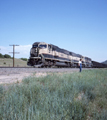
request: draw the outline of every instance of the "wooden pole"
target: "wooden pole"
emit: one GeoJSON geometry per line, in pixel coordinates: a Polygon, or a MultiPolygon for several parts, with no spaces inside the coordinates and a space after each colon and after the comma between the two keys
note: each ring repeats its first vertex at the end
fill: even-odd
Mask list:
{"type": "Polygon", "coordinates": [[[12,53],[13,53],[13,68],[15,65],[15,59],[14,61],[15,55],[17,53],[18,54],[20,52],[16,52],[15,51],[15,46],[20,46],[18,45],[13,45],[15,44],[9,46],[13,46],[13,52],[9,52],[12,53]]]}

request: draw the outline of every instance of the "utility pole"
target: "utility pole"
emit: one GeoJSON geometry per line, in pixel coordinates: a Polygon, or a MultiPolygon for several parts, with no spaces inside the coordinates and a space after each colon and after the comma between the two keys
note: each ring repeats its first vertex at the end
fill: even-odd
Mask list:
{"type": "Polygon", "coordinates": [[[16,45],[12,44],[14,45],[10,45],[8,46],[13,46],[13,52],[9,52],[12,53],[13,53],[13,68],[14,66],[14,62],[15,64],[14,59],[15,54],[19,54],[19,52],[15,52],[15,46],[19,46],[20,45],[16,45]]]}

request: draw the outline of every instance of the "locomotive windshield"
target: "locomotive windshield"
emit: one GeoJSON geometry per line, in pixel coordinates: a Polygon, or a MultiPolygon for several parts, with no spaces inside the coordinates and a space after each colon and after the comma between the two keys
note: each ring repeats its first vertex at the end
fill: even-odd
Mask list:
{"type": "Polygon", "coordinates": [[[42,44],[38,46],[43,49],[43,48],[47,48],[47,45],[42,44]]]}
{"type": "Polygon", "coordinates": [[[37,48],[39,46],[37,45],[33,45],[33,48],[37,48]]]}

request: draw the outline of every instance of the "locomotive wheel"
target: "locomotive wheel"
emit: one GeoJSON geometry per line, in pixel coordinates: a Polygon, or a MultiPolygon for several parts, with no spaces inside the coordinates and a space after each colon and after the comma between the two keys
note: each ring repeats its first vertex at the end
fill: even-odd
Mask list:
{"type": "Polygon", "coordinates": [[[53,64],[53,62],[49,61],[48,62],[48,67],[50,67],[51,68],[53,64]]]}

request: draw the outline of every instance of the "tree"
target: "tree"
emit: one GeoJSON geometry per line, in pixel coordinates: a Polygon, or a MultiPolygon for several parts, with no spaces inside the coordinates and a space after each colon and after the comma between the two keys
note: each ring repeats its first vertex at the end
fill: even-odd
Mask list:
{"type": "Polygon", "coordinates": [[[4,54],[3,56],[0,52],[0,58],[4,58],[4,54]]]}
{"type": "Polygon", "coordinates": [[[21,58],[21,60],[26,61],[27,61],[27,58],[21,58]]]}
{"type": "Polygon", "coordinates": [[[11,56],[7,54],[6,55],[5,53],[4,58],[11,58],[11,56]]]}

